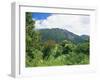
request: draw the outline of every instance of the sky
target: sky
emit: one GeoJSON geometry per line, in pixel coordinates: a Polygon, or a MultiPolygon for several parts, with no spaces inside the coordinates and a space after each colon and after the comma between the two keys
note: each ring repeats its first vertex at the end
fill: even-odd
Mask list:
{"type": "Polygon", "coordinates": [[[90,16],[82,15],[71,15],[65,14],[67,15],[63,14],[59,14],[47,13],[32,13],[32,19],[36,21],[35,25],[36,27],[36,29],[41,29],[50,28],[48,29],[55,28],[66,29],[67,30],[74,33],[74,34],[81,35],[88,35],[91,33],[89,32],[90,26],[90,16]]]}

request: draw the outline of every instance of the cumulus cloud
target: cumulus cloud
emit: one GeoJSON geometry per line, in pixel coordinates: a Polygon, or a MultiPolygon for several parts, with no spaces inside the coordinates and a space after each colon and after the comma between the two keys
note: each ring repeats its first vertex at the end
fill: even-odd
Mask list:
{"type": "Polygon", "coordinates": [[[84,34],[89,35],[90,20],[90,17],[89,16],[75,15],[63,15],[57,14],[53,14],[50,16],[46,18],[48,19],[40,20],[36,20],[36,21],[35,25],[37,29],[42,29],[47,28],[51,29],[52,28],[58,28],[65,29],[74,33],[78,35],[83,35],[84,34]]]}

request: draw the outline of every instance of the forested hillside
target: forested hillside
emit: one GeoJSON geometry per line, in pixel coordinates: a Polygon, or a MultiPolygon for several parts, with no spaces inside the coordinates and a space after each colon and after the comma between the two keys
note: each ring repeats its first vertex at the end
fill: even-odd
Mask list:
{"type": "Polygon", "coordinates": [[[89,36],[85,35],[79,36],[73,33],[66,30],[58,29],[59,28],[52,29],[48,29],[36,30],[35,21],[32,20],[32,13],[27,12],[26,15],[26,60],[25,58],[26,62],[26,67],[30,67],[45,66],[52,66],[69,65],[76,65],[89,64],[89,36]]]}
{"type": "Polygon", "coordinates": [[[46,41],[51,39],[52,40],[57,41],[55,42],[60,42],[64,40],[68,40],[73,42],[74,43],[80,43],[85,42],[89,40],[89,36],[87,35],[82,35],[80,36],[73,33],[67,30],[57,28],[53,28],[51,29],[43,29],[37,30],[40,32],[42,41],[46,41]]]}

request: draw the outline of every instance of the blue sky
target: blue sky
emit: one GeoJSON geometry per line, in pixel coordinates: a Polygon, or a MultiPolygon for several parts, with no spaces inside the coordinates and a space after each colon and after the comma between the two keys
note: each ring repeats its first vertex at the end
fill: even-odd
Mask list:
{"type": "Polygon", "coordinates": [[[40,13],[34,12],[36,13],[32,13],[32,19],[35,20],[35,25],[37,29],[42,29],[47,28],[51,29],[52,28],[56,28],[65,29],[78,35],[89,35],[90,33],[89,29],[90,31],[90,16],[80,15],[69,15],[65,14],[67,15],[60,14],[46,13],[40,13]]]}
{"type": "Polygon", "coordinates": [[[53,14],[49,13],[38,13],[36,12],[32,14],[32,19],[38,20],[42,20],[46,19],[53,14]]]}

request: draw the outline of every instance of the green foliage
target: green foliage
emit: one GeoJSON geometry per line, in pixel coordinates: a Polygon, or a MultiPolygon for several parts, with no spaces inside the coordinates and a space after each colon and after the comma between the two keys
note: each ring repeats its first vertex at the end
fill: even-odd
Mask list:
{"type": "Polygon", "coordinates": [[[76,48],[76,52],[79,53],[83,52],[85,54],[89,55],[89,42],[85,42],[85,43],[78,44],[76,48]]]}
{"type": "Polygon", "coordinates": [[[55,46],[55,42],[51,40],[48,40],[48,41],[44,43],[43,50],[42,50],[44,54],[43,57],[43,58],[47,59],[51,54],[52,50],[55,46]]]}
{"type": "Polygon", "coordinates": [[[41,49],[40,36],[39,32],[34,30],[35,26],[33,25],[35,25],[35,21],[32,20],[32,13],[30,13],[26,12],[26,66],[37,66],[35,65],[39,62],[36,61],[40,61],[37,59],[40,58],[40,60],[42,56],[42,52],[40,51],[41,49]]]}
{"type": "Polygon", "coordinates": [[[76,65],[85,64],[89,64],[89,41],[88,36],[81,36],[82,40],[84,37],[85,41],[82,41],[78,43],[74,43],[73,39],[74,40],[75,38],[77,41],[77,42],[81,40],[78,36],[71,33],[66,32],[63,31],[59,29],[55,29],[51,31],[47,29],[40,31],[35,29],[35,21],[32,20],[32,13],[30,13],[26,12],[26,67],[30,67],[43,66],[51,66],[68,65],[76,65]],[[70,36],[68,40],[66,37],[66,36],[70,36]],[[67,33],[70,34],[68,35],[67,34],[67,33]],[[65,34],[63,33],[66,33],[66,35],[65,34]],[[80,40],[78,40],[79,38],[80,40]],[[74,36],[74,39],[73,38],[74,36]]]}

